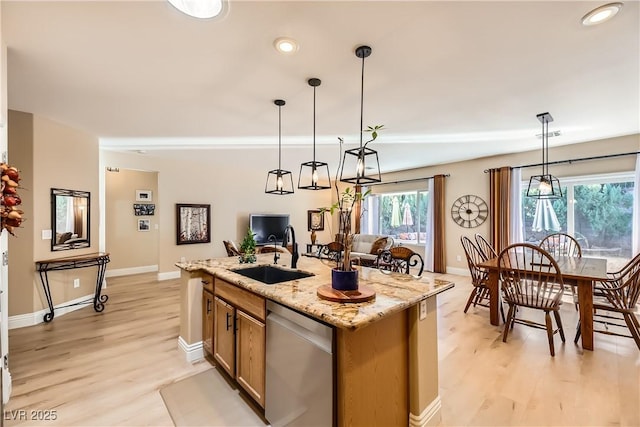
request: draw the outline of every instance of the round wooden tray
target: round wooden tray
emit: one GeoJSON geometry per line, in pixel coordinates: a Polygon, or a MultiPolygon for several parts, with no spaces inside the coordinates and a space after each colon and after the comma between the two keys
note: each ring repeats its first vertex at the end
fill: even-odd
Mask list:
{"type": "Polygon", "coordinates": [[[357,303],[370,301],[374,299],[376,294],[374,289],[365,285],[359,285],[358,290],[352,291],[342,291],[334,289],[328,285],[322,285],[317,290],[317,296],[323,299],[335,302],[348,303],[357,303]]]}

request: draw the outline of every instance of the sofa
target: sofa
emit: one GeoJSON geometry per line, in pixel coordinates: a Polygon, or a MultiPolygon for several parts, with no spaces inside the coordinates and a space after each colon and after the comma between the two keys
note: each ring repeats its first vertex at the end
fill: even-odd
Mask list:
{"type": "Polygon", "coordinates": [[[389,249],[394,245],[394,241],[392,237],[384,235],[360,234],[354,234],[353,237],[352,248],[350,258],[353,260],[357,258],[362,266],[370,266],[374,264],[379,252],[383,250],[389,249]]]}

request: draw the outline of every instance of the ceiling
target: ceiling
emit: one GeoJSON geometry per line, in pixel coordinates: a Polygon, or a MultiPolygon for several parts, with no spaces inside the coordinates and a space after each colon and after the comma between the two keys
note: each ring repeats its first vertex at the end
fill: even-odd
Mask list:
{"type": "Polygon", "coordinates": [[[540,148],[541,125],[535,115],[548,111],[554,118],[548,129],[562,134],[549,140],[550,147],[640,133],[640,10],[638,1],[627,1],[616,18],[595,27],[582,27],[580,17],[603,2],[563,1],[283,1],[230,1],[224,17],[203,21],[183,15],[165,1],[3,1],[2,6],[2,37],[8,48],[8,108],[31,112],[97,135],[106,149],[143,150],[156,155],[181,153],[215,156],[216,148],[278,147],[278,112],[272,101],[280,97],[288,102],[282,109],[282,152],[292,147],[311,149],[313,128],[313,90],[306,82],[311,76],[323,80],[316,93],[316,133],[319,155],[337,150],[337,137],[343,137],[349,148],[359,142],[361,62],[353,50],[362,43],[372,47],[372,55],[365,60],[364,101],[364,125],[386,125],[373,147],[379,150],[383,172],[540,148]],[[295,38],[301,47],[294,55],[279,54],[272,42],[281,35],[295,38]]]}

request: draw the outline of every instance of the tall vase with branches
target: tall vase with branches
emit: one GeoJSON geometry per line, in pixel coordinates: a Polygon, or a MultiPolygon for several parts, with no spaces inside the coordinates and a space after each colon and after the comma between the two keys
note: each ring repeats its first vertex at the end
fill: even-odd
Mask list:
{"type": "MultiPolygon", "coordinates": [[[[343,249],[343,253],[342,257],[336,257],[336,269],[343,271],[351,271],[352,267],[350,257],[353,241],[352,223],[353,211],[356,204],[362,202],[371,191],[370,189],[361,194],[359,186],[344,188],[341,193],[338,184],[338,175],[342,165],[342,155],[343,151],[342,146],[344,142],[342,138],[338,138],[340,150],[340,155],[334,183],[337,199],[335,203],[329,207],[320,208],[321,213],[328,212],[332,215],[337,212],[339,216],[338,240],[342,245],[343,249]]],[[[377,139],[378,133],[383,127],[383,125],[377,125],[375,126],[370,126],[363,131],[371,133],[371,139],[364,144],[364,147],[377,139]]]]}

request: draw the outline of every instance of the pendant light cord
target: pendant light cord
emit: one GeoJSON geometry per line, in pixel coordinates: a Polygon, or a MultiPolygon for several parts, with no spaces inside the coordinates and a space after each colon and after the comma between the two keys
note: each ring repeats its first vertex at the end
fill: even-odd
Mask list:
{"type": "Polygon", "coordinates": [[[313,86],[313,156],[314,168],[315,170],[316,152],[316,86],[313,86]]]}
{"type": "Polygon", "coordinates": [[[282,168],[281,167],[281,106],[278,106],[279,122],[278,128],[279,140],[279,161],[278,168],[279,172],[282,168]]]}
{"type": "Polygon", "coordinates": [[[360,98],[361,104],[360,126],[360,147],[362,150],[363,134],[363,104],[364,82],[364,69],[365,57],[363,54],[362,61],[361,82],[361,100],[360,98]]]}

